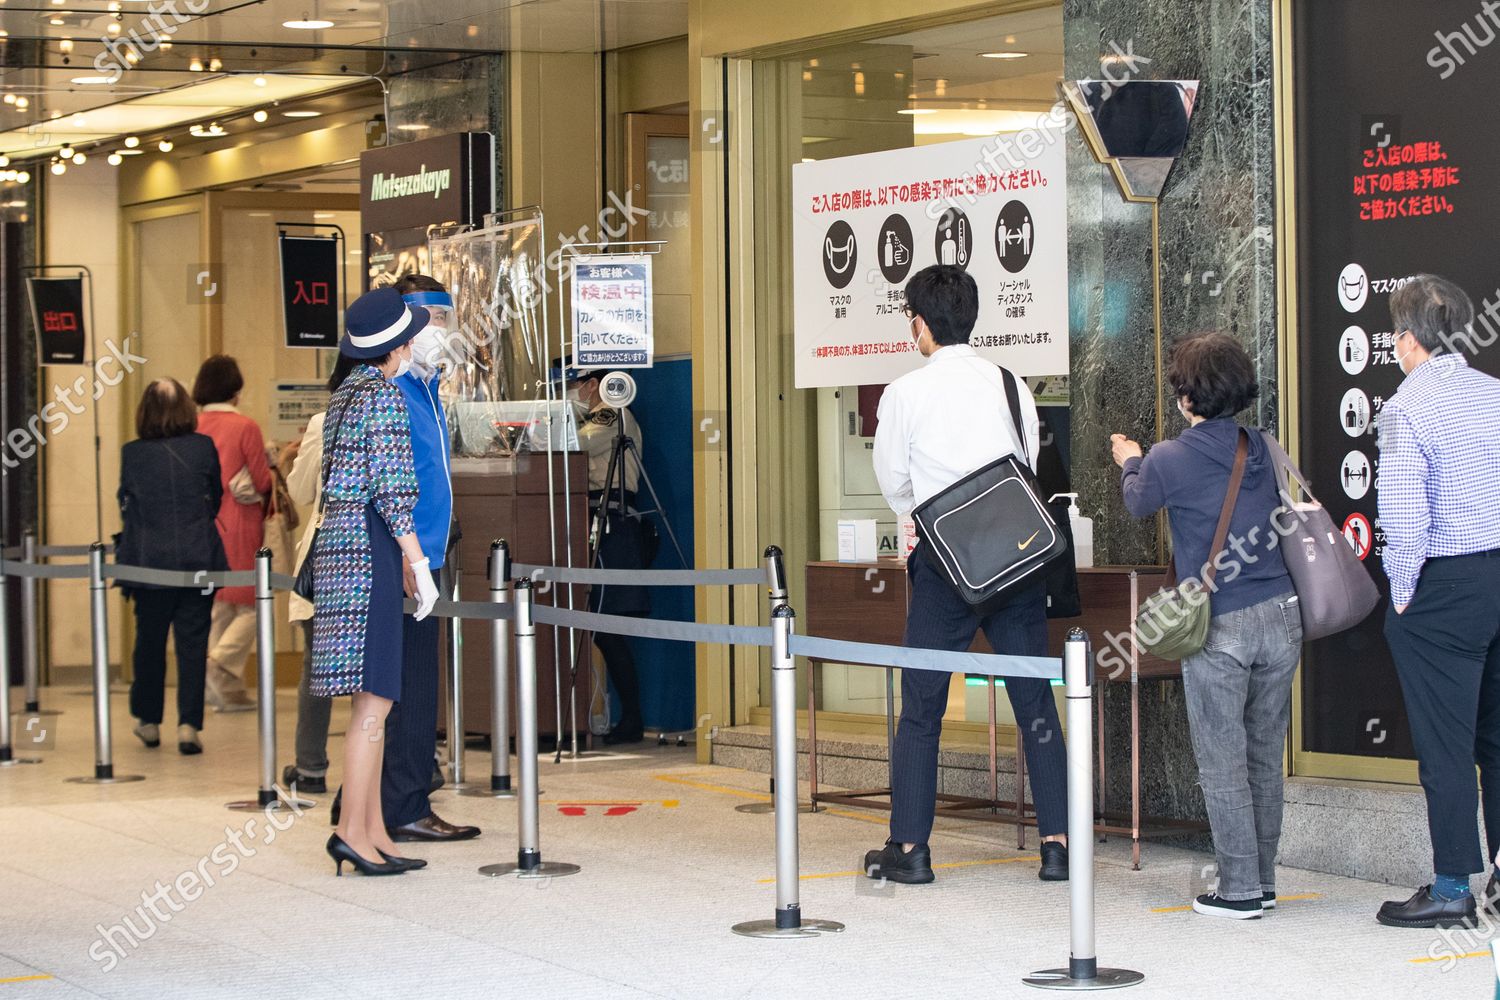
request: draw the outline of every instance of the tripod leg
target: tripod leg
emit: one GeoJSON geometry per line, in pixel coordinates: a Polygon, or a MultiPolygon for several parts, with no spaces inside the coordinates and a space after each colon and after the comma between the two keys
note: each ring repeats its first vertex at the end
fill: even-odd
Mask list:
{"type": "Polygon", "coordinates": [[[689,568],[689,564],[681,547],[667,513],[664,508],[640,457],[631,440],[627,438],[625,449],[634,460],[640,480],[644,482],[650,495],[653,507],[660,517],[682,567],[689,568]]]}

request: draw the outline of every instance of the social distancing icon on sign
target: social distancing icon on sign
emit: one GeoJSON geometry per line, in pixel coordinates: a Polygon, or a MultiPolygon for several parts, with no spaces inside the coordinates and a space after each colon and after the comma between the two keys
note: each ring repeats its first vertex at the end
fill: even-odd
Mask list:
{"type": "Polygon", "coordinates": [[[1373,539],[1373,527],[1369,518],[1364,513],[1356,512],[1349,515],[1343,526],[1343,533],[1358,557],[1362,561],[1366,559],[1371,550],[1373,539]]]}

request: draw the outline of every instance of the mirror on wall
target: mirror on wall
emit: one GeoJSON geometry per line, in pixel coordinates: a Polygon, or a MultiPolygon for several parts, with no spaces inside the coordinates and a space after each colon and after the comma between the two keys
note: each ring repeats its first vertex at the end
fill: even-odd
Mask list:
{"type": "Polygon", "coordinates": [[[1063,92],[1083,128],[1084,134],[1097,159],[1110,165],[1127,201],[1155,201],[1160,197],[1175,159],[1182,154],[1188,137],[1190,121],[1198,95],[1199,81],[1187,80],[1113,82],[1106,80],[1083,80],[1064,83],[1063,92]]]}

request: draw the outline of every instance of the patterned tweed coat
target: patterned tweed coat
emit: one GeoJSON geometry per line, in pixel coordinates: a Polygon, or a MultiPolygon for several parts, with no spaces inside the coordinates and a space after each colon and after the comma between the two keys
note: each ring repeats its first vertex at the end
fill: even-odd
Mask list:
{"type": "Polygon", "coordinates": [[[323,441],[328,471],[323,493],[327,506],[312,555],[316,597],[313,623],[311,693],[322,696],[349,694],[362,689],[367,616],[372,586],[370,539],[366,523],[366,505],[372,504],[396,538],[415,531],[412,514],[419,491],[414,469],[407,412],[401,391],[370,365],[357,366],[331,398],[325,420],[323,441]]]}

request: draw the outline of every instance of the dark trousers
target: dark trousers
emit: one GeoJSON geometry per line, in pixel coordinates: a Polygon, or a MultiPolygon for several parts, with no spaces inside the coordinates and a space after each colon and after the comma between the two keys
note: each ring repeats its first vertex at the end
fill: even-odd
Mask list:
{"type": "MultiPolygon", "coordinates": [[[[440,619],[431,617],[419,622],[410,615],[404,615],[402,631],[402,673],[400,701],[393,704],[386,721],[382,782],[382,805],[385,823],[390,827],[402,826],[424,818],[432,812],[429,797],[435,759],[438,700],[440,619]]],[[[450,734],[450,738],[462,739],[462,734],[450,734]]]]}
{"type": "Polygon", "coordinates": [[[207,649],[214,598],[196,588],[134,589],[132,595],[137,627],[133,658],[134,678],[129,694],[130,713],[142,723],[161,724],[163,717],[165,692],[166,646],[169,630],[174,636],[178,673],[177,705],[179,723],[201,730],[204,722],[204,692],[207,649]]]}
{"type": "Polygon", "coordinates": [[[618,728],[627,731],[638,730],[643,726],[640,699],[639,680],[631,646],[627,637],[620,635],[595,633],[594,643],[604,657],[607,675],[621,702],[621,715],[617,723],[618,728]]]}
{"type": "MultiPolygon", "coordinates": [[[[996,653],[1032,656],[1046,656],[1045,586],[1041,584],[1025,590],[983,619],[916,553],[907,563],[912,590],[903,645],[914,648],[954,651],[966,651],[981,628],[996,653]]],[[[894,781],[890,837],[895,843],[926,843],[934,821],[939,742],[952,674],[939,671],[904,669],[901,676],[902,708],[894,748],[894,781]]],[[[1062,731],[1049,682],[1034,678],[1006,678],[1005,687],[1021,731],[1041,836],[1059,835],[1067,832],[1067,767],[1062,731]]]]}
{"type": "Polygon", "coordinates": [[[1385,632],[1396,663],[1426,798],[1435,873],[1456,876],[1478,872],[1493,864],[1500,847],[1500,550],[1484,554],[1429,560],[1424,567],[1415,596],[1402,615],[1388,609],[1385,632]],[[1476,763],[1479,769],[1488,856],[1482,856],[1476,826],[1476,763]]]}

